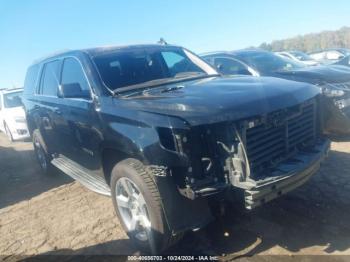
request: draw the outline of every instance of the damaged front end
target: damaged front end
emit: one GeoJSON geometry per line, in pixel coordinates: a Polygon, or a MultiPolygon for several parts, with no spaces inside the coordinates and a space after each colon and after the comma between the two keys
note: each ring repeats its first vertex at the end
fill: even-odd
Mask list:
{"type": "Polygon", "coordinates": [[[173,177],[176,178],[180,193],[186,197],[192,199],[213,195],[228,189],[237,188],[244,190],[246,208],[251,209],[282,195],[307,181],[318,169],[322,161],[329,151],[329,141],[321,137],[321,121],[319,113],[319,96],[292,107],[238,121],[219,123],[194,127],[188,132],[174,134],[177,151],[188,157],[190,165],[186,168],[172,169],[173,177]]]}

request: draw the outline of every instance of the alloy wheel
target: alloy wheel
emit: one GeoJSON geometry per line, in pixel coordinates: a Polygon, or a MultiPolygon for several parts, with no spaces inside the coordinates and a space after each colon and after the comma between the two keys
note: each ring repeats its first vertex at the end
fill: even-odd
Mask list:
{"type": "Polygon", "coordinates": [[[117,181],[116,186],[116,200],[118,209],[122,219],[127,228],[129,232],[133,233],[138,240],[142,241],[150,241],[151,235],[151,224],[149,216],[147,204],[145,201],[144,197],[139,189],[136,184],[126,177],[122,177],[117,181]]]}

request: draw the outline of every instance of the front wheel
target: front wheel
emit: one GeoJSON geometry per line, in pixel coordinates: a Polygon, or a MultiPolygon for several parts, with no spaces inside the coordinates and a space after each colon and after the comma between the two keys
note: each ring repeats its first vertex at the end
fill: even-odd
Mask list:
{"type": "Polygon", "coordinates": [[[158,254],[166,249],[174,243],[174,239],[168,227],[162,207],[162,201],[157,186],[152,177],[151,171],[146,170],[144,166],[140,161],[133,159],[127,159],[120,162],[113,168],[111,176],[111,188],[113,203],[114,207],[124,229],[130,238],[142,251],[154,254],[158,254]]]}

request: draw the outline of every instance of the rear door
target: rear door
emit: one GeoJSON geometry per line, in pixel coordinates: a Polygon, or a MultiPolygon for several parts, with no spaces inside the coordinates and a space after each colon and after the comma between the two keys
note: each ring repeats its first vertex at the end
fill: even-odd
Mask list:
{"type": "Polygon", "coordinates": [[[80,97],[60,98],[60,112],[61,118],[57,118],[58,121],[55,124],[60,131],[59,143],[63,146],[62,154],[79,164],[92,171],[99,172],[98,154],[100,141],[102,140],[102,133],[100,132],[99,119],[98,115],[95,109],[95,105],[91,98],[91,87],[84,69],[78,58],[72,57],[68,57],[63,60],[62,65],[61,78],[60,85],[70,86],[79,84],[82,93],[80,97]]]}
{"type": "Polygon", "coordinates": [[[60,108],[59,100],[57,94],[59,82],[61,60],[54,60],[48,62],[44,64],[39,87],[38,93],[36,96],[36,109],[35,109],[39,119],[39,129],[42,136],[48,149],[50,154],[57,153],[60,151],[60,145],[57,141],[59,136],[58,131],[55,126],[55,123],[60,116],[59,113],[60,108]]]}

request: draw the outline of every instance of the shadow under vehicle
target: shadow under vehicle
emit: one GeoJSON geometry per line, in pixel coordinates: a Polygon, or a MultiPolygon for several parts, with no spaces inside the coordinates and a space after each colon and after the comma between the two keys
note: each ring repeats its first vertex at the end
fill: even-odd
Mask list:
{"type": "Polygon", "coordinates": [[[243,192],[246,209],[253,209],[294,189],[308,180],[318,169],[329,149],[329,141],[323,138],[320,132],[322,128],[319,114],[320,98],[319,89],[312,85],[274,78],[257,78],[251,77],[229,78],[221,77],[214,68],[185,48],[169,45],[139,45],[134,46],[99,48],[66,52],[46,58],[35,63],[28,69],[23,100],[36,154],[42,169],[46,171],[55,166],[94,191],[111,196],[117,215],[130,238],[143,250],[154,253],[159,253],[178,241],[185,231],[200,229],[209,223],[215,215],[210,207],[213,202],[229,199],[231,194],[238,191],[243,192]]]}

